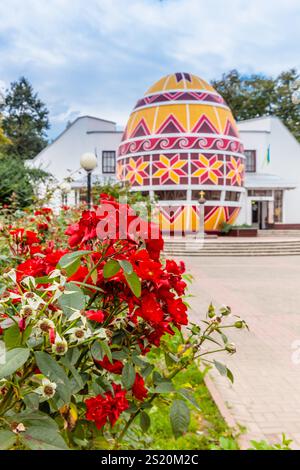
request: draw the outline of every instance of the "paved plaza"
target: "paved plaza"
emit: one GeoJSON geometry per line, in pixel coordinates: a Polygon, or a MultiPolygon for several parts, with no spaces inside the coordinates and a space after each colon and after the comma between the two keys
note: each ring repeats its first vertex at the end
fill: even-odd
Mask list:
{"type": "Polygon", "coordinates": [[[228,330],[228,334],[237,347],[237,353],[233,356],[218,356],[233,372],[235,380],[233,385],[225,378],[214,371],[211,376],[215,391],[225,406],[237,423],[248,429],[240,439],[241,447],[247,448],[250,439],[266,439],[272,442],[281,440],[282,431],[294,441],[293,447],[300,448],[300,256],[280,257],[225,257],[221,258],[211,257],[184,257],[188,271],[195,277],[190,292],[195,296],[190,299],[192,310],[189,317],[195,322],[204,317],[207,306],[212,300],[215,305],[230,305],[233,313],[239,315],[248,322],[250,330],[228,330]]]}

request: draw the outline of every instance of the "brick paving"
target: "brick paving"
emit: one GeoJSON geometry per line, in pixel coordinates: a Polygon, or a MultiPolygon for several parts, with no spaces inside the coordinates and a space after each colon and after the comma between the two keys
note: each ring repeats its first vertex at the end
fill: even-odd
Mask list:
{"type": "MultiPolygon", "coordinates": [[[[229,338],[237,345],[237,353],[232,356],[219,354],[219,358],[232,370],[235,380],[233,386],[226,378],[222,377],[215,370],[211,375],[215,387],[236,422],[245,427],[247,431],[240,437],[240,445],[246,449],[252,439],[257,440],[266,439],[271,442],[279,442],[283,432],[294,441],[292,446],[300,450],[300,364],[296,364],[292,361],[293,343],[298,340],[299,344],[293,344],[300,350],[300,257],[209,258],[185,258],[187,269],[195,278],[189,293],[195,295],[188,300],[191,306],[190,319],[195,322],[204,316],[208,304],[212,301],[216,305],[230,305],[233,313],[239,315],[248,322],[250,332],[243,330],[229,330],[229,338]]],[[[298,358],[300,363],[300,352],[298,358]]]]}

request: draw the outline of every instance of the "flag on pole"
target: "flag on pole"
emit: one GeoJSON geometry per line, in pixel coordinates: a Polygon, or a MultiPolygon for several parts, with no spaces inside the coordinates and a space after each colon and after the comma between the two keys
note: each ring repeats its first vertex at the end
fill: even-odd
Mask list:
{"type": "Polygon", "coordinates": [[[270,162],[270,145],[268,145],[266,155],[266,163],[269,164],[270,162]]]}

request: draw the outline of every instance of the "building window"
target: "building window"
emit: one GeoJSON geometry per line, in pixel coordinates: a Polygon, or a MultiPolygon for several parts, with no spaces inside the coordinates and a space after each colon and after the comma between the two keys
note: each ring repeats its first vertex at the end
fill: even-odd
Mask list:
{"type": "MultiPolygon", "coordinates": [[[[212,200],[212,201],[221,199],[221,191],[206,190],[208,191],[204,191],[204,198],[208,201],[212,200]]],[[[192,190],[192,200],[199,200],[200,196],[200,191],[198,190],[192,190]]]]}
{"type": "Polygon", "coordinates": [[[256,172],[256,151],[254,150],[245,150],[244,152],[246,159],[246,169],[245,171],[249,173],[253,173],[256,172]]]}
{"type": "Polygon", "coordinates": [[[102,154],[102,173],[105,174],[114,174],[116,170],[116,152],[114,151],[103,151],[102,154]]]}
{"type": "Polygon", "coordinates": [[[248,196],[257,197],[272,197],[272,190],[248,190],[248,196]]]}
{"type": "Polygon", "coordinates": [[[240,192],[232,191],[226,191],[225,198],[226,201],[231,201],[238,202],[240,199],[240,192]]]}
{"type": "Polygon", "coordinates": [[[282,221],[283,201],[283,191],[281,190],[275,190],[274,193],[274,222],[277,223],[281,223],[282,221]]]}

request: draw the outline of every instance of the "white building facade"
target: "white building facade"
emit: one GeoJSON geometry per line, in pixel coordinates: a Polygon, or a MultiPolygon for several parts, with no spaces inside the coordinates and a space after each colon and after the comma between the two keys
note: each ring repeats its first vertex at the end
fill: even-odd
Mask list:
{"type": "MultiPolygon", "coordinates": [[[[282,227],[287,228],[300,228],[300,144],[277,117],[260,117],[236,123],[245,149],[246,163],[245,191],[241,193],[241,209],[236,224],[252,226],[262,229],[282,227]]],[[[79,163],[81,155],[86,152],[95,152],[99,164],[93,175],[93,181],[101,183],[116,181],[116,157],[123,131],[118,131],[114,122],[89,116],[84,116],[78,118],[34,159],[32,164],[45,170],[52,174],[59,183],[67,179],[72,179],[72,191],[66,198],[58,190],[54,205],[59,206],[62,202],[77,205],[80,201],[80,190],[86,186],[86,176],[79,163]]]]}
{"type": "Polygon", "coordinates": [[[84,170],[80,168],[80,158],[83,153],[91,152],[96,154],[98,164],[92,175],[92,182],[104,183],[116,180],[116,154],[122,135],[122,131],[118,131],[115,122],[90,116],[83,116],[78,118],[72,123],[51,143],[38,154],[30,164],[32,166],[43,169],[53,175],[58,184],[67,181],[71,182],[72,191],[65,195],[58,188],[52,202],[53,207],[58,207],[63,203],[70,205],[77,205],[80,201],[80,188],[86,187],[86,175],[84,170]]]}
{"type": "Polygon", "coordinates": [[[242,195],[242,208],[236,223],[240,225],[244,224],[264,229],[279,226],[287,228],[292,228],[300,223],[300,144],[277,117],[270,116],[246,120],[238,123],[239,133],[245,149],[246,161],[245,191],[242,195]]]}

